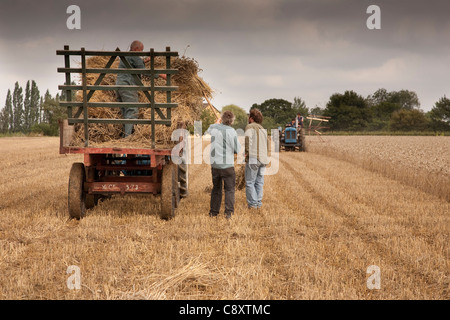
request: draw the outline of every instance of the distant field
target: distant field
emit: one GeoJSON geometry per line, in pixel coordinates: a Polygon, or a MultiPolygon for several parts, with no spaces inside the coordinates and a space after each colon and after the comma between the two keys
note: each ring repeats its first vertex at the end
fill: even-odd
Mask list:
{"type": "Polygon", "coordinates": [[[0,299],[315,299],[449,299],[449,238],[450,232],[449,209],[449,137],[325,137],[325,143],[309,136],[309,148],[307,153],[281,152],[278,174],[265,177],[263,210],[257,214],[246,210],[245,190],[236,192],[236,213],[229,222],[222,216],[213,219],[208,216],[211,180],[210,168],[207,164],[191,165],[189,175],[190,195],[182,200],[175,219],[163,221],[158,218],[159,198],[151,196],[118,197],[102,202],[79,221],[68,221],[67,206],[67,186],[71,163],[83,161],[80,155],[58,155],[59,138],[30,138],[8,137],[0,139],[3,156],[0,161],[0,299]],[[81,290],[69,290],[67,286],[67,267],[75,265],[81,270],[81,290]],[[369,289],[367,268],[373,265],[380,267],[381,289],[369,289]]]}
{"type": "Polygon", "coordinates": [[[314,136],[309,136],[310,146],[310,151],[352,162],[372,171],[382,173],[388,177],[393,178],[450,200],[450,137],[436,136],[325,136],[322,141],[314,136]]]}

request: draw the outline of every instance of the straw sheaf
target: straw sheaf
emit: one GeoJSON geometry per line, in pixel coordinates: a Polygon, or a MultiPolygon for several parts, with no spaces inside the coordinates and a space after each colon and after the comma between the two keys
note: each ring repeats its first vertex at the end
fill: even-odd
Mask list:
{"type": "MultiPolygon", "coordinates": [[[[199,120],[202,109],[204,97],[212,98],[213,92],[209,85],[197,74],[202,71],[195,59],[184,57],[171,57],[171,69],[177,69],[178,73],[172,76],[172,81],[171,85],[178,86],[178,90],[171,93],[171,102],[179,104],[177,108],[172,109],[171,120],[171,126],[155,125],[156,148],[172,147],[176,142],[171,141],[172,132],[176,129],[179,122],[183,122],[188,126],[193,124],[194,120],[199,120]]],[[[122,139],[123,125],[103,124],[89,124],[89,145],[94,146],[149,147],[151,143],[151,125],[134,125],[134,134],[122,139]]],[[[89,118],[98,118],[121,119],[122,115],[119,108],[89,108],[89,118]]],[[[97,91],[91,97],[90,102],[116,102],[116,91],[97,91]]],[[[87,59],[86,64],[87,68],[104,68],[110,57],[95,56],[87,59]]],[[[71,144],[77,146],[84,146],[84,126],[80,123],[76,128],[71,144]]],[[[116,74],[107,74],[102,80],[101,85],[114,85],[116,81],[116,74]]],[[[166,69],[166,57],[155,57],[155,69],[166,69]]],[[[167,92],[155,92],[155,102],[160,103],[167,102],[167,92]]],[[[139,108],[139,119],[151,119],[151,109],[139,108]]],[[[98,78],[98,74],[86,74],[87,85],[93,85],[98,78]]],[[[166,80],[159,78],[154,80],[155,86],[166,86],[166,80]]],[[[150,77],[142,76],[143,85],[151,85],[150,77]]],[[[147,97],[139,91],[139,102],[148,102],[147,97]]],[[[76,101],[84,101],[81,90],[77,95],[76,101]]],[[[116,59],[110,68],[117,68],[120,60],[116,59]]],[[[146,62],[146,68],[150,68],[150,62],[146,62]]],[[[155,119],[161,119],[156,112],[155,119]]],[[[164,108],[162,113],[166,114],[164,108]]]]}

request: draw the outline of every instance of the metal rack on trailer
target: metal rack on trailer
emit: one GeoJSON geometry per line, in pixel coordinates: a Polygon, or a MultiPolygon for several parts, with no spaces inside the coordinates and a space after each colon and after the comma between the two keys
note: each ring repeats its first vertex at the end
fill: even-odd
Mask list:
{"type": "MultiPolygon", "coordinates": [[[[188,166],[184,151],[186,136],[179,137],[176,154],[182,162],[173,161],[171,149],[159,149],[155,147],[155,125],[172,126],[171,110],[179,105],[171,101],[171,93],[179,88],[171,85],[171,75],[176,74],[177,70],[171,68],[170,58],[179,55],[167,46],[166,51],[156,52],[152,49],[146,52],[103,51],[69,50],[69,46],[64,46],[64,50],[57,50],[57,55],[64,55],[65,68],[58,68],[58,72],[65,74],[65,85],[60,85],[59,89],[65,91],[66,101],[60,102],[61,106],[67,107],[67,120],[60,122],[60,154],[84,154],[84,163],[73,163],[70,173],[68,191],[68,210],[71,218],[79,219],[85,216],[86,210],[98,204],[99,199],[115,194],[149,194],[161,196],[160,218],[169,219],[174,217],[181,198],[188,196],[188,166]],[[145,124],[151,127],[151,147],[131,148],[114,146],[104,147],[89,147],[89,124],[145,124]],[[128,107],[151,108],[151,119],[113,119],[89,118],[89,108],[103,108],[113,108],[128,107]],[[96,90],[117,90],[122,89],[142,91],[148,101],[143,103],[115,102],[89,102],[96,90]],[[130,73],[139,85],[132,86],[108,85],[101,84],[106,74],[117,74],[120,73],[130,73]],[[150,56],[150,69],[133,69],[126,59],[127,56],[150,56]],[[84,147],[72,146],[70,144],[76,123],[84,125],[85,143],[84,147]],[[103,56],[110,57],[104,68],[86,68],[86,60],[87,56],[103,56]],[[154,74],[167,74],[167,86],[155,86],[154,74]],[[155,69],[155,59],[158,55],[166,58],[166,69],[155,69]],[[154,97],[155,91],[166,91],[166,103],[156,103],[154,97]],[[71,56],[79,56],[81,60],[81,68],[70,67],[71,56]],[[93,85],[87,85],[87,74],[100,74],[93,85]],[[81,85],[72,85],[72,73],[81,74],[81,85]],[[82,91],[82,101],[72,101],[72,91],[82,91]],[[150,75],[150,86],[145,86],[137,75],[150,75]],[[110,68],[118,57],[127,68],[110,68]],[[155,118],[157,113],[159,119],[155,118]]],[[[184,128],[184,123],[177,123],[177,128],[184,128]]]]}

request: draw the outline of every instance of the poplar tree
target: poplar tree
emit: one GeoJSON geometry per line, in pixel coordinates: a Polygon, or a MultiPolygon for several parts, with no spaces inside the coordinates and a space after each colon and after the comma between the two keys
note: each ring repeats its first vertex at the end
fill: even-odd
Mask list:
{"type": "Polygon", "coordinates": [[[40,93],[35,81],[33,80],[32,79],[31,87],[31,91],[30,110],[30,118],[31,122],[30,124],[31,126],[35,124],[39,123],[40,103],[40,93]]]}
{"type": "Polygon", "coordinates": [[[31,124],[31,92],[30,81],[28,80],[26,84],[25,93],[24,105],[23,116],[23,131],[28,132],[30,128],[31,124]]]}
{"type": "Polygon", "coordinates": [[[5,133],[10,132],[11,125],[12,121],[12,99],[11,92],[8,88],[8,90],[6,98],[5,105],[0,115],[0,129],[2,133],[5,133]]]}
{"type": "Polygon", "coordinates": [[[16,81],[15,86],[13,93],[13,126],[12,130],[13,132],[17,132],[21,130],[22,129],[23,117],[23,91],[22,87],[20,87],[18,81],[17,83],[16,81]]]}

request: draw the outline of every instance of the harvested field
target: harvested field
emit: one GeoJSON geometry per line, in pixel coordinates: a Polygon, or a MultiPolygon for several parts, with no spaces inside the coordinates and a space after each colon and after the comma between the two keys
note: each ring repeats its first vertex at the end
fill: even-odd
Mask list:
{"type": "Polygon", "coordinates": [[[320,142],[316,137],[309,137],[310,145],[309,151],[345,160],[358,164],[367,169],[384,174],[389,177],[394,178],[440,196],[450,201],[450,137],[435,136],[326,136],[324,142],[320,142]]]}
{"type": "MultiPolygon", "coordinates": [[[[178,216],[171,221],[161,221],[158,216],[159,199],[155,197],[113,197],[89,211],[87,217],[79,221],[67,221],[67,184],[71,163],[83,160],[81,155],[58,155],[58,138],[1,138],[0,146],[8,156],[0,159],[0,299],[415,299],[449,299],[449,202],[441,197],[375,171],[351,158],[321,154],[319,143],[312,143],[313,152],[281,152],[278,174],[265,177],[263,209],[257,213],[246,210],[245,190],[236,192],[236,212],[231,220],[208,217],[210,194],[204,190],[211,184],[210,167],[206,164],[190,165],[190,196],[181,201],[178,216]],[[81,273],[81,290],[69,290],[67,286],[67,267],[77,265],[81,273]],[[367,289],[367,268],[372,265],[380,266],[381,289],[367,289]]],[[[397,141],[393,146],[403,151],[402,141],[397,141]]]]}

